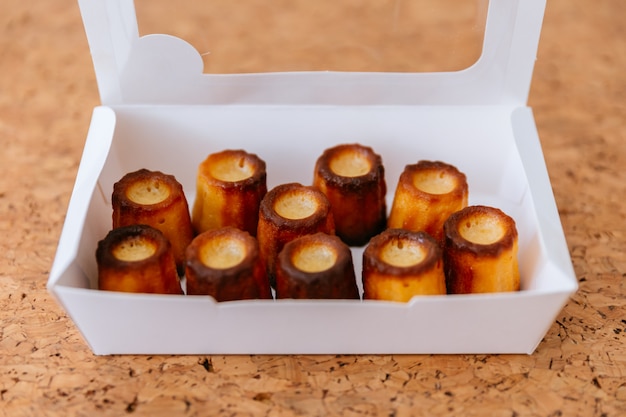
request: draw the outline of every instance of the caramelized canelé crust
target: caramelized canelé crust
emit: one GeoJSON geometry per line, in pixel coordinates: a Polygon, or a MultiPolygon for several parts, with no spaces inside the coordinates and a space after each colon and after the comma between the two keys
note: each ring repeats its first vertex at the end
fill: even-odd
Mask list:
{"type": "Polygon", "coordinates": [[[267,191],[266,178],[266,163],[256,155],[240,150],[225,150],[210,155],[200,164],[197,172],[196,195],[191,218],[196,233],[228,226],[236,227],[255,236],[257,231],[259,203],[267,191]]]}
{"type": "Polygon", "coordinates": [[[363,254],[363,267],[362,276],[364,291],[364,299],[373,299],[406,302],[416,295],[441,295],[446,294],[445,279],[441,249],[438,243],[428,234],[424,232],[416,232],[400,229],[388,229],[371,239],[363,254]]]}
{"type": "Polygon", "coordinates": [[[520,287],[520,278],[517,254],[518,250],[518,234],[514,220],[499,209],[486,206],[470,206],[450,216],[444,225],[445,235],[444,256],[448,294],[457,294],[517,291],[520,287]]]}
{"type": "Polygon", "coordinates": [[[197,236],[188,247],[186,253],[186,282],[188,295],[211,295],[218,301],[226,301],[250,299],[271,299],[271,291],[264,264],[260,256],[258,242],[249,233],[233,227],[225,227],[204,232],[197,236]]]}
{"type": "Polygon", "coordinates": [[[381,232],[386,226],[386,186],[382,158],[369,147],[358,144],[343,144],[325,150],[316,162],[313,185],[324,193],[330,201],[336,228],[336,233],[347,245],[360,246],[366,244],[371,237],[381,232]]]}
{"type": "Polygon", "coordinates": [[[182,294],[173,254],[170,243],[160,231],[147,225],[130,225],[111,230],[104,239],[98,243],[96,254],[98,273],[98,288],[102,290],[141,293],[182,294]]]}
{"type": "Polygon", "coordinates": [[[275,285],[275,263],[278,255],[286,243],[298,237],[319,232],[330,234],[335,234],[335,226],[329,202],[325,195],[315,188],[296,183],[288,183],[277,186],[268,192],[261,202],[260,207],[257,237],[260,246],[261,256],[266,264],[268,274],[271,284],[275,285]]]}
{"type": "Polygon", "coordinates": [[[416,164],[407,165],[399,178],[388,221],[388,228],[401,228],[414,231],[425,231],[435,238],[438,242],[443,243],[443,224],[451,214],[467,206],[468,202],[468,187],[466,176],[453,166],[439,161],[420,161],[416,164]]]}
{"type": "Polygon", "coordinates": [[[145,168],[128,174],[115,184],[112,196],[113,213],[112,218],[113,228],[136,224],[147,224],[161,231],[170,242],[179,272],[182,274],[185,249],[192,239],[194,235],[189,212],[188,204],[181,185],[174,176],[157,171],[150,171],[145,168]]]}
{"type": "Polygon", "coordinates": [[[277,258],[276,275],[276,298],[313,299],[358,299],[359,295],[356,283],[352,255],[350,249],[339,237],[322,233],[303,236],[287,243],[277,258]]]}

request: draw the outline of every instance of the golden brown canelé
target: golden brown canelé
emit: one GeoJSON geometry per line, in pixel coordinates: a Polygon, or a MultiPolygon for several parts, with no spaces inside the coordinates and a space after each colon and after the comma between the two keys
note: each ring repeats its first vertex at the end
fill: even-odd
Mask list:
{"type": "Polygon", "coordinates": [[[194,235],[190,217],[188,204],[181,185],[174,176],[141,168],[140,170],[126,174],[114,186],[112,197],[112,205],[113,209],[112,222],[114,228],[135,224],[144,224],[149,225],[161,231],[171,244],[179,273],[182,273],[186,246],[191,242],[194,235]]]}
{"type": "Polygon", "coordinates": [[[275,263],[278,255],[286,243],[298,237],[319,232],[330,234],[335,234],[335,227],[329,201],[323,193],[313,187],[303,185],[299,183],[289,183],[276,186],[265,195],[260,205],[257,238],[260,246],[261,256],[266,264],[271,285],[275,285],[275,263]]]}
{"type": "Polygon", "coordinates": [[[416,232],[400,229],[387,229],[371,239],[363,254],[363,265],[362,278],[364,290],[364,299],[370,299],[407,302],[415,295],[446,295],[445,279],[441,247],[432,236],[422,231],[416,232]]]}
{"type": "Polygon", "coordinates": [[[337,236],[323,233],[318,233],[300,237],[287,243],[278,255],[276,269],[276,298],[307,299],[360,299],[356,282],[352,254],[349,247],[337,236]]]}
{"type": "Polygon", "coordinates": [[[336,235],[349,245],[356,246],[361,246],[367,243],[371,237],[381,232],[386,226],[387,219],[386,212],[386,186],[382,158],[369,147],[358,144],[343,144],[325,150],[316,162],[314,176],[313,185],[324,193],[330,201],[336,228],[336,235]]]}
{"type": "Polygon", "coordinates": [[[174,257],[169,240],[158,229],[145,225],[132,225],[112,229],[103,240],[99,241],[96,252],[96,256],[98,272],[98,289],[103,290],[138,293],[183,294],[179,281],[174,257]]]}
{"type": "Polygon", "coordinates": [[[399,178],[388,220],[388,228],[401,228],[414,231],[425,231],[435,238],[438,242],[443,243],[443,224],[451,214],[467,206],[468,202],[468,187],[466,176],[455,167],[446,163],[438,161],[419,161],[418,163],[406,166],[399,178]]]}
{"type": "Polygon", "coordinates": [[[218,301],[226,301],[252,299],[267,299],[272,298],[271,291],[264,264],[260,256],[258,241],[247,232],[233,227],[224,228],[208,230],[195,237],[186,252],[186,289],[188,295],[211,295],[218,301]]]}
{"type": "Polygon", "coordinates": [[[196,233],[228,226],[236,227],[255,236],[257,231],[258,215],[260,201],[267,192],[266,177],[266,163],[256,155],[240,150],[225,150],[210,155],[199,165],[197,174],[196,195],[191,218],[196,233]]]}
{"type": "Polygon", "coordinates": [[[460,294],[517,291],[520,287],[520,275],[517,255],[518,249],[518,234],[514,220],[499,209],[486,206],[470,206],[450,216],[444,225],[445,234],[444,257],[448,294],[460,294]]]}

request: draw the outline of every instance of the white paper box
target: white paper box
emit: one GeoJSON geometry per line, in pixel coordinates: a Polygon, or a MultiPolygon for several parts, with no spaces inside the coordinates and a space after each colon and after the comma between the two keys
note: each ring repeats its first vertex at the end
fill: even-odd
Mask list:
{"type": "MultiPolygon", "coordinates": [[[[138,36],[134,5],[128,0],[79,1],[92,54],[103,105],[95,109],[48,285],[49,290],[66,310],[95,354],[335,353],[532,353],[577,285],[545,165],[531,109],[526,104],[546,0],[494,0],[490,1],[482,57],[469,69],[457,72],[400,74],[385,73],[308,72],[224,75],[203,75],[200,55],[186,42],[167,35],[138,36]],[[269,187],[285,182],[311,183],[315,159],[327,147],[346,142],[359,142],[373,147],[383,158],[389,191],[388,208],[401,170],[420,159],[439,159],[455,165],[468,176],[471,204],[486,204],[501,208],[518,222],[522,289],[519,293],[417,297],[407,304],[377,301],[268,300],[216,303],[211,297],[129,294],[97,291],[95,247],[111,228],[111,195],[113,184],[128,172],[144,167],[173,174],[184,186],[190,205],[194,204],[196,167],[209,153],[228,148],[241,148],[258,154],[267,162],[269,187]]],[[[353,249],[355,268],[360,282],[362,249],[353,249]]]]}

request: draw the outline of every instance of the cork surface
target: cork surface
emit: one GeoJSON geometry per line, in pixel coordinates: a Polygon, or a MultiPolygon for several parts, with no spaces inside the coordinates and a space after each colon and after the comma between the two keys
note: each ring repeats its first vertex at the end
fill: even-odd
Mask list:
{"type": "MultiPolygon", "coordinates": [[[[0,253],[0,416],[167,415],[246,415],[447,416],[619,416],[626,415],[626,207],[623,200],[626,195],[626,97],[626,34],[623,24],[626,8],[624,0],[549,0],[529,102],[533,107],[555,196],[580,288],[564,308],[533,355],[266,356],[94,356],[70,320],[45,289],[80,158],[92,109],[99,101],[91,60],[76,3],[72,0],[37,2],[30,0],[2,0],[0,10],[0,253]]],[[[285,65],[269,53],[251,55],[244,49],[225,56],[223,63],[244,62],[255,68],[285,65]]],[[[162,4],[155,2],[146,22],[163,15],[162,4]]],[[[284,1],[274,15],[276,19],[290,10],[284,1]]],[[[363,56],[344,53],[344,66],[363,56]]],[[[391,51],[382,62],[400,62],[391,51]]],[[[316,50],[308,48],[307,55],[314,63],[316,50]]],[[[217,21],[209,26],[219,29],[217,21]]]]}

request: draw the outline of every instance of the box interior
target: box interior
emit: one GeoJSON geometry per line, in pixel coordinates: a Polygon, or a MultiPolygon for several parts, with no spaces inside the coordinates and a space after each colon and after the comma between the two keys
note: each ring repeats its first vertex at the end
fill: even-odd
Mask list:
{"type": "MultiPolygon", "coordinates": [[[[388,190],[387,205],[390,209],[398,177],[405,166],[422,159],[443,161],[455,165],[468,176],[470,204],[492,205],[503,210],[516,220],[519,236],[522,289],[528,291],[557,289],[559,284],[536,272],[547,262],[532,196],[511,123],[512,108],[500,106],[451,107],[369,106],[311,106],[307,107],[279,106],[121,106],[115,109],[116,119],[115,133],[95,192],[92,196],[79,247],[78,259],[91,288],[96,288],[95,245],[111,228],[111,195],[114,183],[126,173],[142,168],[161,171],[174,175],[183,185],[190,207],[195,199],[195,179],[197,166],[208,154],[225,149],[244,149],[257,154],[267,162],[268,188],[286,182],[312,183],[314,162],[324,149],[340,143],[360,143],[370,146],[382,156],[388,190]]],[[[359,287],[362,248],[353,248],[353,256],[359,287]]]]}

